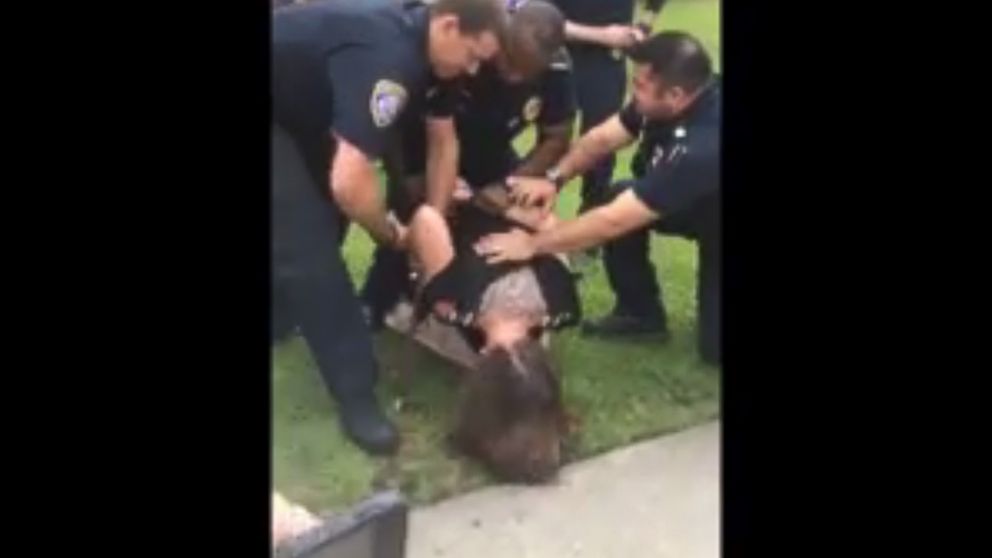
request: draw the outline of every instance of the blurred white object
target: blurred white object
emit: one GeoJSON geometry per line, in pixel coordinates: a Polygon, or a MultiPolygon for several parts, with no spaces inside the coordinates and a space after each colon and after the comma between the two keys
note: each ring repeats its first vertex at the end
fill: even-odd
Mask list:
{"type": "Polygon", "coordinates": [[[320,520],[301,506],[292,504],[277,492],[273,492],[272,515],[272,542],[273,546],[284,540],[295,536],[320,524],[320,520]]]}

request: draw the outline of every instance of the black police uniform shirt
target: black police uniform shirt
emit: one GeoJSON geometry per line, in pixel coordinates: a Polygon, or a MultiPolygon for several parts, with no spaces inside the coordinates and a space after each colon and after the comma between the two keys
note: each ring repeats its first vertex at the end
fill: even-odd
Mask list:
{"type": "Polygon", "coordinates": [[[364,0],[360,2],[342,1],[311,3],[281,7],[272,13],[272,78],[273,122],[294,137],[317,184],[326,186],[336,133],[372,159],[379,158],[388,143],[390,134],[410,101],[423,95],[432,77],[427,52],[429,13],[421,2],[398,2],[394,0],[364,0]]]}
{"type": "Polygon", "coordinates": [[[632,189],[641,201],[662,217],[653,227],[660,232],[672,233],[696,239],[718,233],[719,224],[720,176],[720,132],[721,116],[719,80],[715,78],[683,115],[670,122],[649,121],[639,114],[632,101],[619,114],[620,121],[630,134],[642,137],[639,152],[644,161],[644,176],[639,176],[632,189]]]}
{"type": "MultiPolygon", "coordinates": [[[[584,25],[597,26],[603,26],[611,24],[623,24],[630,25],[633,19],[635,0],[551,0],[561,10],[567,20],[584,25]]],[[[652,11],[657,13],[667,0],[647,0],[643,3],[652,11]]]]}
{"type": "MultiPolygon", "coordinates": [[[[502,79],[497,68],[491,64],[483,65],[477,75],[462,80],[458,89],[448,88],[441,100],[435,101],[431,111],[437,113],[451,110],[453,105],[459,144],[459,175],[474,188],[481,188],[493,182],[502,180],[518,166],[519,160],[513,147],[513,140],[530,125],[547,126],[561,124],[573,118],[576,110],[571,65],[566,53],[562,51],[541,76],[528,82],[509,83],[502,79]]],[[[423,174],[426,156],[422,121],[404,127],[405,161],[408,175],[423,174]]]]}

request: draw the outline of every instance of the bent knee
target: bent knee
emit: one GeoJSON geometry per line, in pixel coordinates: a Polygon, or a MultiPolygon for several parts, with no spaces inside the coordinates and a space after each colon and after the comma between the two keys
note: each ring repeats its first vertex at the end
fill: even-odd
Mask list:
{"type": "Polygon", "coordinates": [[[416,231],[431,231],[446,227],[446,222],[444,216],[435,208],[426,204],[421,204],[414,212],[409,225],[411,232],[416,231]]]}

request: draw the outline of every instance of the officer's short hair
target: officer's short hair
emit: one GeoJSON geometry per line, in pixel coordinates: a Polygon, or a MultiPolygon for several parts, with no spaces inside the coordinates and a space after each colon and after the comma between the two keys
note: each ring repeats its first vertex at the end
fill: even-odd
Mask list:
{"type": "Polygon", "coordinates": [[[466,34],[475,35],[487,31],[491,31],[502,41],[505,37],[507,22],[507,15],[504,0],[436,0],[430,3],[430,8],[432,15],[441,15],[450,14],[458,16],[461,31],[466,34]]]}
{"type": "Polygon", "coordinates": [[[649,65],[653,72],[659,76],[667,86],[680,86],[688,93],[693,93],[708,83],[712,76],[712,64],[709,56],[700,42],[694,37],[687,33],[679,31],[667,31],[655,35],[631,47],[626,54],[635,63],[649,65]]]}

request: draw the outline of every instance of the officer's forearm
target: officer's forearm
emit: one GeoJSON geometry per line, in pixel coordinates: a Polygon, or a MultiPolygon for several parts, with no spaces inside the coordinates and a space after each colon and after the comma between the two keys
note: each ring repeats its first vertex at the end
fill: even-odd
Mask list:
{"type": "Polygon", "coordinates": [[[570,120],[568,123],[540,128],[537,143],[528,155],[525,160],[512,174],[516,176],[543,176],[551,166],[565,155],[568,150],[572,133],[572,124],[570,120]]]}
{"type": "Polygon", "coordinates": [[[380,195],[375,170],[371,162],[358,150],[340,141],[332,166],[331,175],[332,194],[337,204],[348,218],[356,222],[366,230],[376,242],[388,244],[393,241],[394,230],[387,219],[384,205],[380,195]]]}
{"type": "Polygon", "coordinates": [[[565,35],[567,40],[575,42],[581,42],[594,44],[604,46],[610,46],[608,39],[604,37],[602,28],[580,24],[570,21],[566,21],[565,26],[565,35]]]}
{"type": "Polygon", "coordinates": [[[575,219],[561,222],[556,226],[534,235],[535,254],[552,254],[564,252],[573,252],[600,245],[621,235],[625,228],[619,223],[614,222],[606,208],[600,207],[584,213],[575,219]]]}
{"type": "Polygon", "coordinates": [[[457,183],[459,151],[459,144],[452,118],[438,121],[428,121],[428,144],[426,170],[426,202],[444,215],[450,202],[457,183]]]}
{"type": "Polygon", "coordinates": [[[501,216],[509,220],[523,225],[532,230],[537,230],[546,216],[539,208],[525,207],[515,204],[510,200],[508,191],[504,185],[498,183],[484,187],[474,194],[470,203],[488,213],[494,215],[501,216]]]}
{"type": "Polygon", "coordinates": [[[597,246],[649,225],[662,217],[647,205],[631,190],[627,190],[609,203],[582,214],[574,220],[561,222],[552,228],[546,230],[533,237],[535,254],[550,254],[575,251],[597,246]]]}
{"type": "Polygon", "coordinates": [[[603,158],[634,140],[626,131],[616,115],[586,133],[575,142],[570,150],[560,162],[556,165],[563,178],[567,180],[584,172],[592,167],[603,158]]]}
{"type": "Polygon", "coordinates": [[[350,186],[335,189],[335,198],[339,206],[346,215],[365,229],[376,243],[389,245],[395,240],[394,231],[388,220],[384,205],[379,194],[379,190],[374,174],[369,179],[358,182],[352,182],[350,186]]]}

